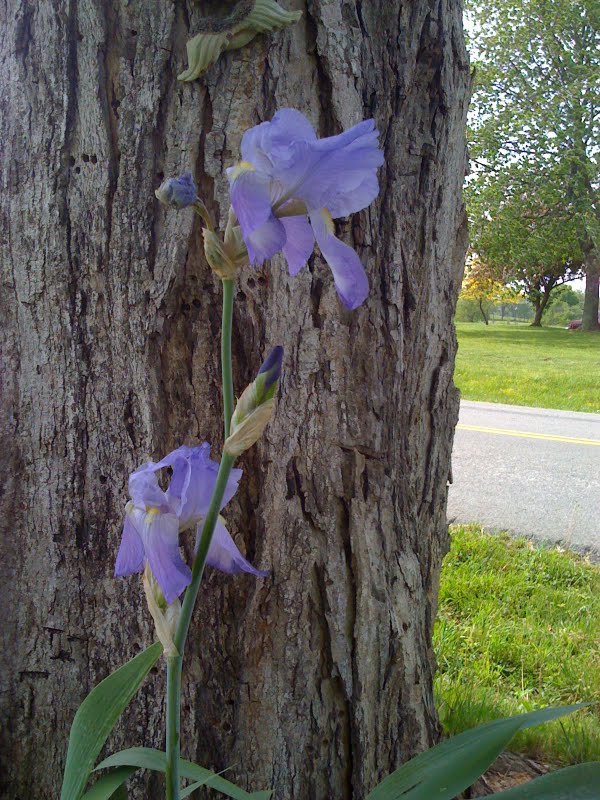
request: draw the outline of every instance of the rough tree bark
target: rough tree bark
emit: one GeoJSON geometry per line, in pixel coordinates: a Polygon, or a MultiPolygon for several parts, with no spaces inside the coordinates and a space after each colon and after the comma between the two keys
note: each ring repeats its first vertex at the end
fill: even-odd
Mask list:
{"type": "MultiPolygon", "coordinates": [[[[276,798],[357,798],[391,769],[437,736],[432,693],[432,632],[441,559],[447,548],[446,496],[458,396],[452,380],[456,344],[451,321],[461,280],[467,232],[460,190],[465,169],[464,126],[470,80],[458,0],[408,0],[380,4],[348,0],[289,0],[305,14],[299,25],[227,56],[199,83],[180,85],[174,76],[185,67],[185,42],[203,16],[220,5],[148,0],[41,0],[35,3],[5,1],[1,41],[2,100],[2,462],[3,673],[2,712],[3,797],[56,798],[69,728],[76,707],[95,683],[153,640],[139,580],[112,579],[129,472],[147,457],[158,458],[177,445],[210,439],[218,456],[221,443],[218,350],[220,289],[203,258],[198,220],[191,212],[165,213],[153,196],[162,178],[191,166],[205,199],[221,217],[228,206],[224,168],[238,158],[241,132],[289,104],[305,112],[325,136],[374,115],[386,154],[378,202],[339,229],[358,248],[369,273],[371,296],[360,310],[348,314],[338,301],[329,272],[318,256],[296,279],[289,279],[281,259],[239,277],[234,327],[235,380],[238,393],[254,374],[267,348],[282,342],[286,355],[277,413],[263,441],[243,459],[245,478],[226,515],[238,542],[256,564],[273,572],[266,581],[211,573],[203,589],[184,680],[183,753],[218,770],[233,764],[232,777],[254,788],[276,787],[276,798]]],[[[161,666],[127,711],[110,747],[162,744],[163,679],[161,666]]],[[[132,797],[161,797],[159,778],[138,778],[132,797]]]]}
{"type": "Polygon", "coordinates": [[[600,290],[600,257],[593,253],[586,264],[586,276],[584,302],[582,318],[582,329],[585,331],[594,331],[600,328],[599,304],[600,290]]]}

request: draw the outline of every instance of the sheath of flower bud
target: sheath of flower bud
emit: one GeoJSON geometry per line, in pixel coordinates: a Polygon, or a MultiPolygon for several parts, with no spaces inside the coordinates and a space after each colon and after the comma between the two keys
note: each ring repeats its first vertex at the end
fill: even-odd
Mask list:
{"type": "Polygon", "coordinates": [[[224,452],[236,458],[252,446],[261,436],[272,415],[274,404],[274,398],[281,373],[283,350],[282,346],[277,346],[269,354],[259,371],[255,380],[246,388],[237,402],[231,422],[231,433],[225,443],[224,452]]]}

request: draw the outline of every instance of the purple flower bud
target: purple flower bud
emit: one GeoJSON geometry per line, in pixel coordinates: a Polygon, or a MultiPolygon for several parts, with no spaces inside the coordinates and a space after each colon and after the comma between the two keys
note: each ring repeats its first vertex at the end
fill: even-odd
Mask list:
{"type": "Polygon", "coordinates": [[[155,192],[157,199],[165,205],[179,210],[188,207],[196,202],[197,198],[197,190],[193,178],[192,173],[188,171],[184,173],[178,178],[170,178],[164,181],[155,192]]]}
{"type": "Polygon", "coordinates": [[[262,365],[258,373],[260,375],[265,375],[264,391],[266,392],[275,382],[279,380],[281,373],[283,354],[283,346],[277,346],[272,349],[262,365]]]}

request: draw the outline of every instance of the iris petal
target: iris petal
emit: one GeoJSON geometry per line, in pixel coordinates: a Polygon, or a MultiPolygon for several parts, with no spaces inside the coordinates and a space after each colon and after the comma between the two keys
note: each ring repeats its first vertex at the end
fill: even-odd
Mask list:
{"type": "MultiPolygon", "coordinates": [[[[206,516],[217,478],[219,467],[217,463],[209,458],[210,446],[206,443],[200,448],[193,448],[190,457],[191,476],[185,503],[180,514],[180,526],[184,528],[206,516]]],[[[227,484],[221,505],[222,509],[231,499],[237,490],[242,473],[242,469],[232,469],[227,484]]]]}
{"type": "Polygon", "coordinates": [[[272,215],[270,219],[247,236],[242,226],[242,231],[248,252],[249,259],[251,264],[261,265],[266,260],[270,259],[284,247],[286,240],[286,232],[281,220],[272,215]]]}
{"type": "Polygon", "coordinates": [[[152,461],[132,473],[129,478],[129,493],[135,507],[144,509],[147,506],[155,507],[165,511],[171,510],[168,499],[160,487],[155,472],[155,465],[152,461]]]}
{"type": "Polygon", "coordinates": [[[314,234],[306,216],[295,216],[293,217],[285,217],[281,219],[286,235],[286,241],[283,247],[283,253],[287,261],[290,275],[295,276],[299,271],[307,262],[314,249],[314,234]]]}
{"type": "Polygon", "coordinates": [[[373,129],[373,120],[368,120],[339,135],[320,140],[309,146],[299,143],[295,146],[299,152],[298,160],[305,167],[305,173],[294,189],[293,196],[302,199],[312,211],[323,207],[336,209],[334,216],[340,216],[364,209],[375,198],[371,194],[373,187],[372,178],[383,161],[383,153],[378,147],[378,132],[373,129]],[[364,186],[365,191],[358,192],[357,188],[364,186]]]}
{"type": "Polygon", "coordinates": [[[238,220],[248,252],[251,264],[261,264],[281,250],[285,242],[285,229],[279,220],[273,215],[271,193],[272,189],[271,180],[267,175],[241,166],[229,170],[231,203],[238,220]]]}
{"type": "Polygon", "coordinates": [[[274,165],[279,161],[289,159],[292,155],[289,150],[291,144],[299,140],[315,141],[317,137],[313,127],[306,117],[300,111],[285,108],[278,111],[271,121],[263,123],[247,131],[242,138],[241,149],[242,158],[251,163],[258,169],[271,176],[274,174],[274,165]]]}
{"type": "Polygon", "coordinates": [[[269,575],[268,571],[262,571],[255,568],[243,557],[222,521],[218,520],[207,556],[207,563],[219,570],[226,573],[233,574],[244,572],[251,574],[257,577],[265,577],[269,575]]]}
{"type": "Polygon", "coordinates": [[[134,524],[144,545],[144,551],[150,567],[168,604],[172,603],[191,582],[191,571],[180,556],[178,536],[179,528],[179,519],[175,514],[152,511],[147,513],[135,508],[132,515],[134,524]]]}
{"type": "Polygon", "coordinates": [[[368,280],[362,264],[356,252],[343,242],[335,237],[333,223],[326,209],[321,210],[310,214],[310,221],[318,244],[324,257],[332,271],[337,292],[344,304],[351,310],[355,309],[363,303],[368,294],[368,280]]]}
{"type": "Polygon", "coordinates": [[[115,576],[125,576],[142,571],[144,563],[144,547],[141,539],[127,512],[126,513],[122,537],[115,565],[115,576]]]}

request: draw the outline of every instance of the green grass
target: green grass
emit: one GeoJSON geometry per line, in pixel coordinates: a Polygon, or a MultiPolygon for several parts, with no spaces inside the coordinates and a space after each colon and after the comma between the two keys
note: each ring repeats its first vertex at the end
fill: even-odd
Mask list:
{"type": "Polygon", "coordinates": [[[579,411],[600,412],[600,334],[554,328],[536,329],[526,325],[518,325],[496,322],[487,326],[483,323],[456,323],[459,346],[456,364],[455,381],[465,399],[579,411]]]}
{"type": "MultiPolygon", "coordinates": [[[[524,540],[514,540],[505,535],[489,535],[476,526],[455,526],[452,530],[452,547],[444,562],[434,640],[438,661],[435,691],[441,720],[449,736],[496,718],[551,705],[600,700],[600,567],[578,556],[555,549],[535,546],[524,540]]],[[[567,719],[525,731],[510,746],[540,760],[558,763],[576,763],[588,760],[600,760],[600,705],[567,719]]]]}

